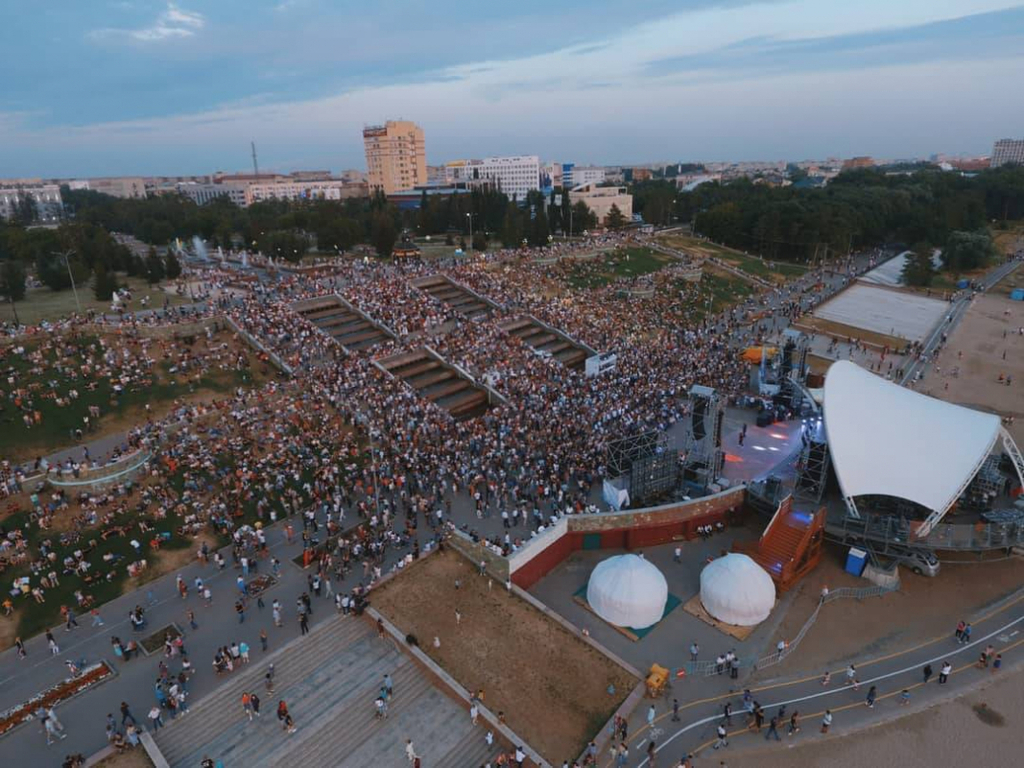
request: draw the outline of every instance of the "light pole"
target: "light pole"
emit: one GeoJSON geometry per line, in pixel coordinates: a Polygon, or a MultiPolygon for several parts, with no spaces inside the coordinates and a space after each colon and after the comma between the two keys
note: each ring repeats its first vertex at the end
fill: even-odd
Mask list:
{"type": "Polygon", "coordinates": [[[77,289],[69,261],[69,255],[74,253],[74,251],[70,249],[64,252],[53,252],[54,255],[60,256],[64,259],[68,272],[75,298],[78,311],[80,314],[82,310],[79,298],[77,293],[77,289]]]}
{"type": "Polygon", "coordinates": [[[473,243],[472,220],[472,213],[467,213],[466,216],[469,222],[469,250],[473,250],[473,243]]]}

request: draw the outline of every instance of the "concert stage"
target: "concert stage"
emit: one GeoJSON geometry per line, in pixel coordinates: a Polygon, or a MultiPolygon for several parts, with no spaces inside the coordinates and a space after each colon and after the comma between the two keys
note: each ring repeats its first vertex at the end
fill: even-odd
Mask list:
{"type": "Polygon", "coordinates": [[[799,418],[791,421],[778,422],[767,427],[758,427],[753,424],[748,424],[743,446],[739,445],[740,430],[722,431],[722,446],[725,456],[722,474],[733,483],[746,482],[763,479],[770,474],[786,474],[787,468],[780,466],[789,463],[797,457],[802,447],[803,424],[799,418]]]}

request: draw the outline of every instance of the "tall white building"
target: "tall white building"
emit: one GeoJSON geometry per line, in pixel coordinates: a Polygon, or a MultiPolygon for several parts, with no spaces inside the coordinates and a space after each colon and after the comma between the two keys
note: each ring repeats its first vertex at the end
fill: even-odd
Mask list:
{"type": "Polygon", "coordinates": [[[1017,164],[1024,165],[1024,139],[1003,139],[995,141],[991,159],[991,167],[995,168],[1003,165],[1012,164],[1017,164]]]}
{"type": "Polygon", "coordinates": [[[521,200],[525,198],[528,192],[538,190],[540,186],[540,162],[538,156],[511,156],[507,157],[490,157],[479,160],[455,161],[446,164],[446,181],[450,184],[472,186],[472,182],[487,181],[492,183],[502,192],[508,196],[521,200]]]}

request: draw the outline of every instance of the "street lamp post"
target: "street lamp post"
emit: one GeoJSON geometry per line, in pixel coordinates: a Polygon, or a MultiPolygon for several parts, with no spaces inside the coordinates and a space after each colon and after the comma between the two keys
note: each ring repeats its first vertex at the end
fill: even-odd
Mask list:
{"type": "Polygon", "coordinates": [[[77,293],[77,289],[68,258],[70,254],[75,252],[72,250],[68,250],[64,252],[53,252],[54,254],[62,257],[67,268],[77,306],[78,311],[80,314],[82,310],[79,298],[77,293]]]}
{"type": "Polygon", "coordinates": [[[469,250],[473,250],[473,242],[472,219],[472,213],[467,213],[466,216],[469,221],[469,250]]]}

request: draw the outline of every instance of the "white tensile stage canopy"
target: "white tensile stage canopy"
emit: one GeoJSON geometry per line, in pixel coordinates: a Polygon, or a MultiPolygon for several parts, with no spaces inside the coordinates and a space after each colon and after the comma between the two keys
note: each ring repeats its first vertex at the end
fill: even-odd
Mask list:
{"type": "Polygon", "coordinates": [[[884,495],[910,500],[930,510],[930,515],[917,534],[924,537],[964,492],[1001,436],[1010,455],[1020,455],[1008,434],[1002,427],[1000,417],[932,398],[890,382],[848,361],[839,361],[828,369],[824,389],[824,417],[832,463],[847,506],[856,514],[853,498],[866,495],[884,495]]]}
{"type": "Polygon", "coordinates": [[[609,557],[596,566],[589,579],[587,591],[587,601],[591,609],[604,620],[616,626],[638,629],[644,629],[655,624],[663,617],[668,596],[668,589],[666,579],[656,566],[640,556],[632,554],[609,557]]]}

